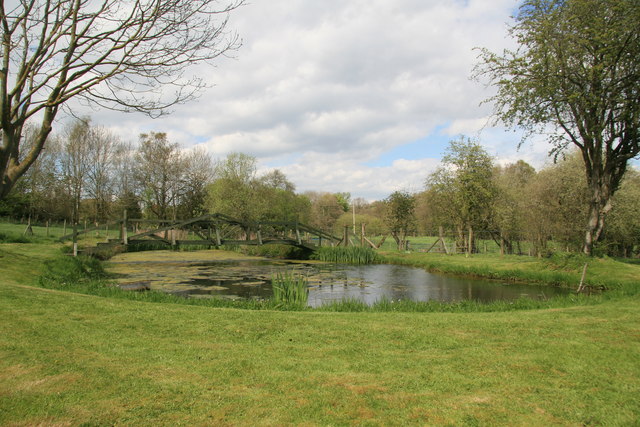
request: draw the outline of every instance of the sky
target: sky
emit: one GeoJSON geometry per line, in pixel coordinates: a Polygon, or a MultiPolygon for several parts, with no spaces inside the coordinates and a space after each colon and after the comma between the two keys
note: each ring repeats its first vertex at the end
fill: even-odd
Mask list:
{"type": "Polygon", "coordinates": [[[518,151],[519,134],[494,125],[491,119],[492,105],[480,103],[492,95],[492,88],[470,78],[478,53],[474,48],[485,47],[497,53],[514,45],[505,35],[518,1],[512,0],[252,0],[231,14],[229,25],[244,41],[232,58],[220,58],[214,67],[200,67],[197,71],[213,85],[198,100],[176,107],[171,115],[154,120],[141,115],[101,111],[92,113],[93,122],[110,128],[124,139],[136,142],[138,134],[144,132],[166,132],[171,140],[187,148],[197,146],[204,148],[217,160],[232,152],[241,152],[257,157],[260,174],[278,167],[295,184],[298,192],[310,191],[347,192],[370,201],[383,199],[396,190],[421,191],[428,175],[437,167],[449,141],[463,135],[476,139],[499,164],[523,159],[540,168],[546,161],[549,147],[542,141],[526,143],[518,151]]]}

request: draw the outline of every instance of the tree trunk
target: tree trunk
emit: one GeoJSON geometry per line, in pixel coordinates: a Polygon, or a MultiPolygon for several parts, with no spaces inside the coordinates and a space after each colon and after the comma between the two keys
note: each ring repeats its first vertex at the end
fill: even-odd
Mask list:
{"type": "Polygon", "coordinates": [[[611,209],[611,192],[610,186],[606,183],[601,183],[595,182],[590,185],[592,194],[591,195],[591,200],[587,228],[584,241],[583,252],[587,255],[592,255],[593,247],[600,237],[604,227],[604,220],[606,215],[611,209]]]}

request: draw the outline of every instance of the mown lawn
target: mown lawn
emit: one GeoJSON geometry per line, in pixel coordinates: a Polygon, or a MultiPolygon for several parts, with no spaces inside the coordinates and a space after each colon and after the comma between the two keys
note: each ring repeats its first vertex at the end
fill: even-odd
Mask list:
{"type": "Polygon", "coordinates": [[[134,424],[141,425],[524,425],[634,425],[640,418],[640,297],[619,298],[599,304],[555,309],[490,313],[343,313],[252,311],[132,301],[69,293],[28,286],[36,275],[41,261],[53,255],[57,248],[46,245],[1,245],[0,253],[0,347],[0,425],[134,424]]]}

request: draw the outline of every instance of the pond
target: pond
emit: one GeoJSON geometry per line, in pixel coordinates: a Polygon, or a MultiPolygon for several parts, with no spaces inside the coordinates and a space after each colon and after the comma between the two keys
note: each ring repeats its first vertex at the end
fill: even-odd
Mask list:
{"type": "Polygon", "coordinates": [[[389,300],[408,299],[416,301],[434,300],[448,302],[471,300],[486,302],[498,300],[514,300],[524,296],[532,298],[547,298],[570,291],[553,287],[516,284],[430,273],[419,268],[387,264],[359,266],[305,262],[252,260],[231,260],[188,262],[177,262],[165,260],[152,262],[128,261],[121,260],[110,264],[110,269],[119,276],[118,283],[122,288],[143,286],[191,298],[267,299],[272,296],[271,279],[277,273],[292,272],[307,278],[309,285],[309,306],[316,307],[329,302],[345,299],[354,299],[370,304],[385,298],[389,300]]]}

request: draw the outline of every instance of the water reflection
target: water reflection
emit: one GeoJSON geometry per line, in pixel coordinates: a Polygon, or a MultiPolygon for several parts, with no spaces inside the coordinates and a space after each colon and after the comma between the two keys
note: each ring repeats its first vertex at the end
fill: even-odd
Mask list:
{"type": "Polygon", "coordinates": [[[497,300],[514,300],[521,297],[542,298],[567,293],[565,289],[517,284],[508,284],[492,281],[457,277],[429,273],[422,269],[395,265],[376,265],[360,266],[254,261],[190,263],[145,263],[144,268],[122,267],[127,263],[119,263],[114,269],[124,275],[119,284],[145,282],[152,288],[188,297],[207,297],[257,299],[268,298],[272,295],[271,278],[279,272],[292,272],[306,276],[309,282],[309,305],[316,307],[328,302],[351,298],[371,304],[384,298],[391,300],[408,299],[416,301],[434,300],[448,302],[471,300],[486,302],[497,300]]]}

